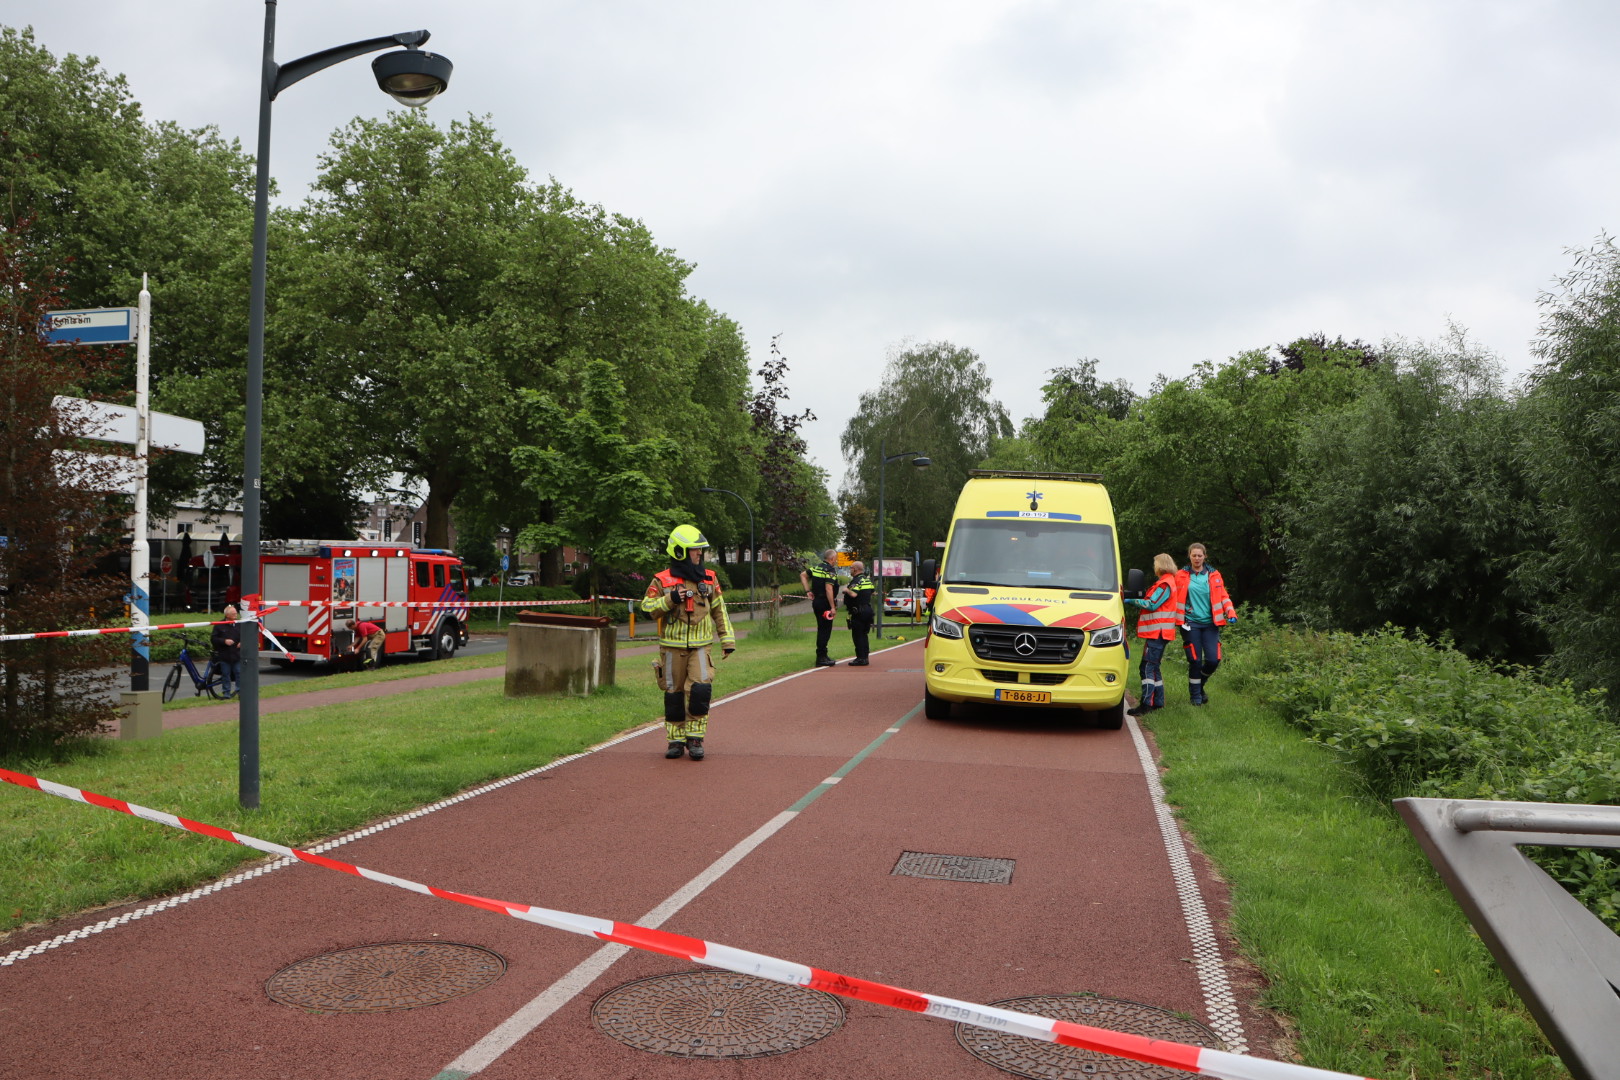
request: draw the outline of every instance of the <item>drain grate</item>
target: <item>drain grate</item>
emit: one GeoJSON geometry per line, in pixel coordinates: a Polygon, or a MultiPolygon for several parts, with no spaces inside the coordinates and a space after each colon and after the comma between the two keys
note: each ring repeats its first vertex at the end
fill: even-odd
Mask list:
{"type": "Polygon", "coordinates": [[[892,871],[892,875],[977,883],[1010,884],[1016,862],[1012,859],[940,854],[904,851],[892,871]]]}
{"type": "MultiPolygon", "coordinates": [[[[1183,1080],[1187,1073],[1174,1069],[1016,1035],[960,1024],[956,1025],[956,1040],[972,1055],[1005,1072],[1038,1080],[1107,1080],[1116,1076],[1133,1080],[1183,1080]]],[[[991,1003],[1001,1008],[1154,1038],[1223,1050],[1221,1040],[1207,1027],[1189,1018],[1156,1007],[1124,1000],[1083,995],[1054,995],[1017,998],[991,1003]]]]}
{"type": "Polygon", "coordinates": [[[606,992],[592,1006],[592,1020],[601,1032],[633,1048],[674,1056],[710,1059],[741,1059],[788,1053],[805,1047],[829,1035],[842,1024],[845,1013],[842,1003],[828,994],[745,975],[715,971],[697,971],[641,979],[606,992]]]}
{"type": "Polygon", "coordinates": [[[283,968],[266,982],[266,992],[272,1000],[294,1007],[321,1012],[373,1012],[403,1010],[437,1004],[481,990],[505,974],[506,961],[497,954],[477,946],[439,941],[403,941],[358,947],[308,958],[283,968]]]}

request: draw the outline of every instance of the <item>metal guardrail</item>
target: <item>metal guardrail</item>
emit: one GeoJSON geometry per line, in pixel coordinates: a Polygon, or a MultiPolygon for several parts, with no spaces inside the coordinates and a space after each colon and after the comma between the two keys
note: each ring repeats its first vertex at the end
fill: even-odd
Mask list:
{"type": "Polygon", "coordinates": [[[1576,1080],[1607,1080],[1620,1074],[1620,938],[1520,850],[1521,845],[1620,849],[1620,806],[1408,798],[1394,801],[1396,808],[1576,1080]]]}

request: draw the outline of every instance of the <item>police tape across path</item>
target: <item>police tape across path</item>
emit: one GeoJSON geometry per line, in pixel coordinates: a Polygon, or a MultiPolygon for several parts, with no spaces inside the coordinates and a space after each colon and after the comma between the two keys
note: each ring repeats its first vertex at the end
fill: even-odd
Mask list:
{"type": "Polygon", "coordinates": [[[0,781],[69,800],[106,809],[410,891],[482,909],[564,931],[777,982],[809,988],[941,1019],[1228,1080],[1356,1080],[1347,1074],[1161,1040],[912,991],[661,930],[437,888],[120,800],[0,768],[0,781]]]}

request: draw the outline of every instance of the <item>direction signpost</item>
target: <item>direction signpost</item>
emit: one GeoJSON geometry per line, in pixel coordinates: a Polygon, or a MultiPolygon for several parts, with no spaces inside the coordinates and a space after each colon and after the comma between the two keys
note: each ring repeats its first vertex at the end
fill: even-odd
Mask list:
{"type": "MultiPolygon", "coordinates": [[[[149,624],[150,602],[146,582],[150,575],[147,509],[147,462],[151,447],[200,455],[206,446],[203,425],[198,421],[151,412],[149,404],[151,297],[144,274],[138,307],[51,311],[42,318],[39,330],[41,340],[50,345],[137,344],[135,407],[57,396],[52,407],[62,416],[71,419],[87,438],[134,445],[133,458],[115,458],[104,455],[68,455],[57,458],[56,469],[67,478],[86,471],[99,477],[103,487],[133,494],[130,612],[132,630],[131,693],[149,692],[150,643],[144,628],[149,624]]],[[[140,712],[143,704],[137,699],[132,706],[140,712]]]]}

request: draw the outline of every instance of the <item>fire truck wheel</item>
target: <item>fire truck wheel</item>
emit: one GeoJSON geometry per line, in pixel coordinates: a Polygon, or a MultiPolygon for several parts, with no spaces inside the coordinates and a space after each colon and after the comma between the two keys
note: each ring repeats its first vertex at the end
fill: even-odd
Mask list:
{"type": "Polygon", "coordinates": [[[447,619],[438,630],[435,641],[435,659],[449,659],[455,654],[459,639],[456,626],[447,619]]]}

